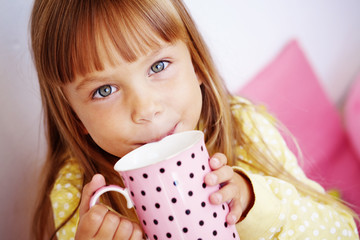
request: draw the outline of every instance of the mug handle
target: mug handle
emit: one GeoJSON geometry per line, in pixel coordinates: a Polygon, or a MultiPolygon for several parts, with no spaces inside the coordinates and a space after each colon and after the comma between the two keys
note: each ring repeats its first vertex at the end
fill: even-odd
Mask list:
{"type": "Polygon", "coordinates": [[[98,189],[91,198],[90,201],[90,205],[89,203],[90,208],[94,206],[98,201],[99,203],[99,197],[103,194],[110,191],[114,191],[119,193],[123,195],[125,198],[127,202],[127,206],[129,209],[133,207],[134,206],[132,201],[126,188],[122,188],[118,186],[114,185],[107,185],[109,186],[104,186],[98,189]]]}

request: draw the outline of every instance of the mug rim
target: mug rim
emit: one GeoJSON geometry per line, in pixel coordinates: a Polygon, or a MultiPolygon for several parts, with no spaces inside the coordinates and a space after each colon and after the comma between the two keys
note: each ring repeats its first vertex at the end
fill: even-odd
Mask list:
{"type": "Polygon", "coordinates": [[[114,166],[114,170],[118,172],[122,172],[134,170],[143,168],[157,164],[166,160],[170,159],[179,154],[187,150],[192,147],[202,139],[204,139],[204,132],[197,130],[191,130],[189,131],[185,131],[173,134],[165,137],[159,141],[145,144],[135,149],[128,153],[118,160],[114,166]],[[186,135],[190,135],[191,139],[179,146],[175,146],[175,149],[171,151],[171,154],[165,154],[165,156],[155,156],[158,158],[150,163],[144,161],[136,163],[130,159],[135,159],[136,155],[140,155],[142,151],[149,151],[148,149],[161,146],[165,146],[171,141],[175,138],[179,138],[180,139],[186,137],[186,135]]]}

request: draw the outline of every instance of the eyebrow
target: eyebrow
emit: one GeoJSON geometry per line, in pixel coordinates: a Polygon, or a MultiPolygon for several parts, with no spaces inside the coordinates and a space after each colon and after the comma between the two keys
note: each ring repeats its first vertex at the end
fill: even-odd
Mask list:
{"type": "Polygon", "coordinates": [[[76,87],[77,92],[78,91],[86,87],[86,85],[88,85],[92,83],[93,82],[101,82],[107,79],[109,79],[109,77],[107,76],[87,76],[89,77],[84,77],[81,81],[76,87]]]}
{"type": "MultiPolygon", "coordinates": [[[[81,82],[76,86],[76,90],[78,91],[84,88],[85,88],[85,86],[93,82],[101,82],[110,78],[110,76],[90,76],[82,78],[81,82]]],[[[155,58],[159,55],[160,55],[162,51],[172,48],[175,44],[176,43],[168,43],[164,45],[163,45],[157,49],[150,51],[151,52],[147,55],[146,56],[144,61],[147,61],[148,59],[155,58]]]]}

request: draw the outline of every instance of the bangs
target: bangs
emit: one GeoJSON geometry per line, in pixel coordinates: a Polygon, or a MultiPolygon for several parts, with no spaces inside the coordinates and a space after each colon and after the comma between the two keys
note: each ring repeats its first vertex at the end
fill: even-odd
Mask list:
{"type": "Polygon", "coordinates": [[[48,78],[55,80],[57,84],[64,84],[72,81],[77,75],[84,76],[90,72],[103,70],[105,64],[116,65],[115,59],[119,56],[126,61],[130,62],[135,61],[138,57],[146,54],[152,49],[158,47],[165,42],[172,43],[180,39],[186,41],[186,30],[179,15],[170,1],[160,0],[127,1],[95,0],[89,1],[73,1],[67,2],[63,9],[63,14],[59,13],[60,19],[54,19],[58,24],[56,31],[51,38],[53,43],[49,42],[47,44],[46,57],[44,58],[47,68],[44,73],[48,78]],[[52,52],[56,54],[48,54],[52,52]]]}

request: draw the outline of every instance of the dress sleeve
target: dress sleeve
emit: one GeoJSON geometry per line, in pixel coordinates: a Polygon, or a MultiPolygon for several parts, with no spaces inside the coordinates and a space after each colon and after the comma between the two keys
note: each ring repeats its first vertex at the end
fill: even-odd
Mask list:
{"type": "MultiPolygon", "coordinates": [[[[280,179],[266,175],[259,171],[251,168],[244,164],[239,163],[238,166],[234,166],[234,170],[246,175],[249,179],[253,188],[255,199],[254,204],[244,219],[236,225],[238,231],[241,239],[252,239],[256,240],[273,239],[303,239],[307,240],[314,239],[359,239],[358,232],[352,216],[348,213],[332,205],[328,205],[321,203],[314,199],[299,192],[294,185],[280,179]]],[[[298,165],[296,157],[288,148],[280,133],[266,116],[254,110],[255,111],[248,111],[244,114],[238,111],[238,117],[242,117],[244,124],[243,132],[245,131],[259,150],[264,152],[269,151],[281,161],[286,170],[303,183],[308,185],[320,192],[324,192],[324,189],[317,183],[306,177],[303,171],[298,165]],[[264,143],[268,144],[269,148],[265,148],[264,143]],[[256,128],[259,131],[252,131],[256,128]]],[[[251,162],[247,157],[245,149],[239,147],[239,158],[251,162]]]]}
{"type": "MultiPolygon", "coordinates": [[[[52,190],[50,196],[53,212],[55,227],[56,229],[60,226],[72,215],[74,211],[78,206],[80,199],[82,184],[82,175],[78,167],[75,163],[70,161],[63,167],[59,173],[58,177],[52,190]]],[[[56,234],[58,240],[69,240],[74,239],[79,217],[78,209],[75,214],[58,230],[56,234]]]]}

